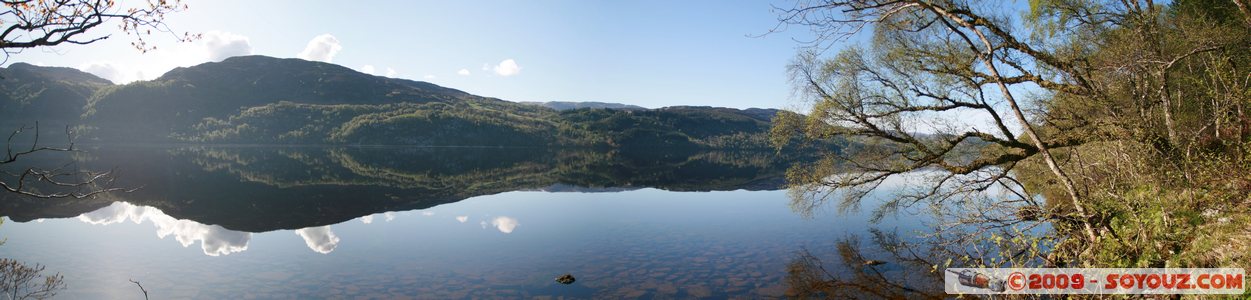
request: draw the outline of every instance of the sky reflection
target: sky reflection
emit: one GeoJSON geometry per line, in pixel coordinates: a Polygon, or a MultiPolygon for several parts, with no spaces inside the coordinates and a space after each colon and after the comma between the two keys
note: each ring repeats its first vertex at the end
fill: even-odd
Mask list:
{"type": "MultiPolygon", "coordinates": [[[[128,220],[136,224],[151,222],[157,228],[157,236],[162,239],[172,235],[184,248],[199,243],[204,254],[211,256],[222,256],[246,251],[254,233],[231,230],[218,225],[208,225],[190,220],[177,219],[153,207],[136,205],[119,201],[98,210],[80,215],[76,219],[89,224],[98,225],[117,224],[128,220]]],[[[341,240],[328,224],[327,226],[310,227],[294,230],[293,233],[301,237],[310,250],[323,254],[329,254],[337,248],[341,240]]],[[[499,216],[478,222],[483,229],[493,228],[504,234],[512,234],[521,223],[515,218],[506,216],[499,216]]],[[[370,224],[378,218],[388,223],[396,219],[397,213],[387,212],[363,216],[358,219],[365,224],[370,224]]],[[[432,211],[426,210],[416,212],[423,216],[432,216],[436,214],[432,211]]],[[[469,216],[455,216],[458,222],[467,223],[469,216]]]]}
{"type": "Polygon", "coordinates": [[[491,222],[491,225],[497,228],[501,232],[506,234],[511,233],[515,230],[516,227],[520,225],[518,221],[514,218],[509,217],[505,216],[495,217],[491,222]]]}
{"type": "MultiPolygon", "coordinates": [[[[166,214],[154,207],[135,205],[119,201],[101,209],[80,215],[76,219],[89,224],[98,225],[117,224],[128,220],[136,224],[151,222],[157,229],[157,236],[162,239],[172,235],[183,247],[189,247],[198,242],[205,255],[214,256],[228,255],[246,251],[254,233],[230,230],[218,225],[208,225],[189,220],[177,219],[166,214]]],[[[322,254],[328,254],[338,246],[340,239],[328,225],[295,230],[294,233],[302,237],[309,249],[322,254]]],[[[387,221],[394,219],[394,214],[388,213],[383,215],[387,221]]],[[[369,224],[370,215],[361,219],[369,224]]]]}
{"type": "Polygon", "coordinates": [[[157,229],[157,236],[162,239],[171,235],[186,248],[197,242],[201,243],[201,248],[206,255],[213,256],[228,255],[246,250],[252,237],[252,233],[229,230],[217,225],[207,225],[188,220],[179,220],[165,214],[158,209],[146,206],[139,206],[124,202],[114,202],[113,204],[95,211],[80,215],[76,218],[89,224],[100,225],[114,224],[129,220],[137,224],[141,224],[146,220],[152,222],[157,229]]]}
{"type": "Polygon", "coordinates": [[[312,250],[319,253],[327,254],[333,251],[337,246],[340,240],[338,236],[333,232],[329,226],[320,226],[318,227],[312,227],[296,230],[295,233],[303,238],[307,246],[312,250]]]}

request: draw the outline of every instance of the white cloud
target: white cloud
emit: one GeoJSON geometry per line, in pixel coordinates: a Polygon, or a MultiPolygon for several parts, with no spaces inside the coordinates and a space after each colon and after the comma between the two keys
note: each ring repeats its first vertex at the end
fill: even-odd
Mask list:
{"type": "Polygon", "coordinates": [[[423,211],[422,210],[421,215],[426,216],[434,216],[435,214],[435,212],[431,211],[423,211]]]}
{"type": "Polygon", "coordinates": [[[230,57],[248,55],[252,54],[252,47],[248,38],[245,36],[219,31],[210,31],[202,34],[201,40],[206,52],[208,61],[214,62],[223,60],[230,57]]]}
{"type": "Polygon", "coordinates": [[[481,69],[481,70],[486,71],[490,71],[491,69],[488,63],[483,63],[481,69]]]}
{"type": "Polygon", "coordinates": [[[333,59],[342,48],[338,39],[332,35],[328,34],[322,34],[310,40],[305,49],[296,56],[300,58],[313,61],[332,62],[333,59]]]}
{"type": "Polygon", "coordinates": [[[128,220],[138,224],[144,221],[150,221],[156,226],[158,237],[162,239],[168,236],[173,235],[177,241],[186,248],[198,241],[204,253],[210,256],[218,256],[241,252],[247,249],[252,233],[229,230],[217,225],[207,225],[188,220],[179,220],[165,214],[158,209],[151,207],[134,205],[124,202],[115,202],[109,206],[78,216],[78,219],[89,224],[104,225],[119,223],[128,220]]]}
{"type": "Polygon", "coordinates": [[[364,73],[377,76],[393,77],[397,75],[398,71],[390,67],[384,69],[380,69],[372,65],[364,65],[357,71],[364,73]]]}
{"type": "Polygon", "coordinates": [[[469,70],[465,69],[460,69],[457,73],[458,75],[465,76],[470,76],[471,74],[471,72],[469,70]]]}
{"type": "Polygon", "coordinates": [[[366,215],[368,216],[361,217],[361,221],[365,224],[369,224],[373,222],[374,216],[372,215],[366,215]]]}
{"type": "Polygon", "coordinates": [[[509,233],[513,232],[515,228],[520,224],[516,219],[509,217],[504,216],[500,216],[493,219],[491,225],[496,227],[500,232],[505,233],[509,233]]]}
{"type": "Polygon", "coordinates": [[[423,75],[423,79],[429,80],[437,78],[437,76],[429,74],[428,74],[424,76],[423,75]]]}
{"type": "Polygon", "coordinates": [[[309,248],[318,253],[327,254],[333,251],[337,246],[340,240],[331,230],[330,226],[321,226],[319,227],[312,227],[296,230],[295,233],[303,238],[309,248]]]}
{"type": "MultiPolygon", "coordinates": [[[[80,66],[79,69],[91,73],[119,84],[129,83],[134,81],[151,79],[146,76],[158,76],[176,67],[187,67],[197,65],[202,63],[219,61],[233,56],[248,55],[254,54],[248,37],[232,33],[215,30],[204,32],[200,41],[192,43],[177,43],[146,53],[140,61],[128,60],[120,57],[113,60],[91,62],[80,66]]],[[[337,41],[333,41],[337,48],[337,41]]]]}
{"type": "Polygon", "coordinates": [[[498,75],[506,77],[516,75],[520,72],[522,68],[517,64],[515,60],[511,59],[505,59],[497,65],[493,67],[493,71],[498,75]]]}
{"type": "Polygon", "coordinates": [[[79,67],[80,70],[111,81],[115,83],[126,83],[134,80],[132,77],[128,76],[121,66],[119,66],[110,62],[93,62],[91,63],[85,64],[79,67]]]}
{"type": "Polygon", "coordinates": [[[462,223],[468,222],[467,221],[469,217],[467,216],[458,216],[454,218],[459,222],[462,223]]]}
{"type": "Polygon", "coordinates": [[[81,65],[78,69],[108,80],[116,84],[123,84],[146,79],[142,70],[138,70],[128,66],[106,61],[101,61],[97,62],[93,62],[81,65]]]}
{"type": "Polygon", "coordinates": [[[387,222],[389,222],[395,219],[396,217],[395,213],[393,212],[386,212],[384,213],[383,214],[384,220],[387,222]]]}

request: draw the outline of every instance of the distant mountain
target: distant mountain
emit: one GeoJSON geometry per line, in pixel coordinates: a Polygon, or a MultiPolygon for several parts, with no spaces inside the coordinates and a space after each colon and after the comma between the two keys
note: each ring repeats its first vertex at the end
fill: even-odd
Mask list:
{"type": "Polygon", "coordinates": [[[173,70],[154,80],[104,88],[87,102],[84,121],[92,127],[86,136],[100,141],[290,143],[393,143],[377,140],[379,135],[404,139],[395,144],[440,144],[443,138],[455,138],[456,143],[466,139],[510,136],[527,137],[516,128],[492,127],[481,119],[517,121],[524,123],[543,123],[535,119],[547,113],[536,108],[497,99],[482,97],[428,83],[370,75],[332,64],[294,59],[282,59],[260,56],[245,56],[173,70]],[[447,132],[461,129],[467,125],[481,125],[482,129],[499,131],[481,132],[484,136],[464,136],[472,132],[447,132]],[[401,109],[389,106],[400,104],[410,108],[417,106],[439,113],[423,115],[416,114],[419,109],[401,109]],[[448,126],[432,129],[430,121],[448,126]],[[464,114],[449,115],[452,110],[464,114]]]}
{"type": "Polygon", "coordinates": [[[770,127],[769,117],[761,117],[740,109],[685,106],[676,106],[656,109],[636,110],[581,109],[562,111],[559,116],[572,127],[590,134],[594,140],[614,147],[645,150],[656,147],[681,148],[768,148],[768,139],[767,134],[770,127]]]}
{"type": "Polygon", "coordinates": [[[44,120],[76,125],[82,140],[101,142],[420,145],[433,146],[577,146],[646,149],[665,147],[677,149],[738,148],[768,148],[767,133],[776,110],[681,106],[651,109],[622,104],[593,102],[570,102],[520,103],[479,96],[425,82],[374,76],[329,63],[258,56],[244,56],[172,70],[157,79],[118,85],[76,70],[16,64],[1,71],[0,115],[12,116],[4,120],[44,120]]]}
{"type": "Polygon", "coordinates": [[[645,110],[646,108],[639,106],[617,103],[595,102],[579,102],[557,101],[550,101],[546,102],[519,102],[525,104],[536,105],[554,109],[559,111],[577,109],[615,109],[638,110],[645,110]]]}

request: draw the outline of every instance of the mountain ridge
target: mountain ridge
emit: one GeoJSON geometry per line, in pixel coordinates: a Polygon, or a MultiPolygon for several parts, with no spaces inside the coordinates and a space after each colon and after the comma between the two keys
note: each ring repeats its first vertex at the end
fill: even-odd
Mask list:
{"type": "Polygon", "coordinates": [[[554,109],[559,111],[585,108],[604,109],[629,109],[644,110],[648,108],[639,106],[619,103],[615,103],[591,101],[549,101],[543,102],[527,101],[523,101],[518,103],[541,106],[554,109]]]}
{"type": "MultiPolygon", "coordinates": [[[[678,106],[650,109],[622,104],[598,102],[563,102],[525,103],[480,96],[431,83],[366,74],[338,65],[299,59],[258,56],[241,56],[194,66],[176,68],[155,79],[119,85],[75,69],[14,64],[15,71],[0,70],[0,74],[44,79],[27,84],[25,90],[67,90],[57,101],[35,97],[8,97],[1,105],[36,102],[60,103],[61,118],[77,125],[78,132],[89,141],[106,142],[272,143],[281,144],[383,144],[437,146],[573,146],[711,148],[727,146],[726,140],[749,137],[752,148],[768,147],[764,137],[777,110],[678,106]],[[734,132],[711,128],[734,123],[734,132]],[[77,121],[65,115],[78,115],[77,121]]],[[[53,112],[43,111],[11,119],[40,119],[53,112]]],[[[19,90],[6,88],[7,95],[19,90]]]]}
{"type": "Polygon", "coordinates": [[[86,100],[101,87],[114,85],[109,81],[76,69],[60,67],[44,67],[23,63],[16,63],[0,69],[0,128],[12,130],[20,126],[33,126],[35,121],[40,121],[48,128],[61,127],[51,125],[68,125],[74,123],[79,118],[81,109],[86,104],[86,100]],[[29,119],[28,116],[39,116],[38,120],[29,119]]]}

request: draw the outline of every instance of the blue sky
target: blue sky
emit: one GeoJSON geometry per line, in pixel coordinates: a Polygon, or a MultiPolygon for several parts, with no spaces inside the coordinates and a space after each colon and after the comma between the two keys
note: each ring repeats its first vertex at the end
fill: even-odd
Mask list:
{"type": "MultiPolygon", "coordinates": [[[[800,28],[764,37],[748,37],[769,31],[777,22],[768,2],[740,1],[420,1],[373,2],[374,1],[187,1],[191,9],[169,16],[168,23],[176,31],[201,32],[205,37],[198,42],[180,43],[159,37],[152,40],[159,48],[143,55],[129,46],[132,39],[121,33],[97,44],[60,46],[50,50],[30,50],[12,57],[9,61],[79,68],[118,82],[155,78],[176,66],[190,66],[238,54],[256,54],[280,57],[301,57],[321,60],[380,75],[427,81],[481,95],[516,101],[606,101],[653,107],[689,105],[780,108],[794,106],[785,66],[795,56],[797,43],[791,38],[806,36],[808,30],[800,28]]],[[[100,34],[116,30],[111,26],[95,33],[100,34]]]]}

